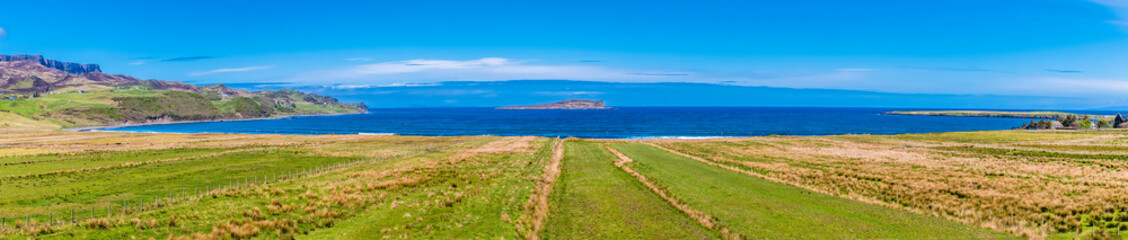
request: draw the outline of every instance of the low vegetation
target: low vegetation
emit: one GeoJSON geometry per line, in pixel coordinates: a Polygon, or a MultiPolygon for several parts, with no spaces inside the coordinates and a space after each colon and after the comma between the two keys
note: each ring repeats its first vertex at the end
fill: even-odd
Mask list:
{"type": "Polygon", "coordinates": [[[1128,131],[992,131],[876,136],[768,137],[691,140],[596,140],[477,136],[435,137],[352,135],[290,135],[31,132],[0,133],[0,239],[457,239],[483,238],[528,239],[652,239],[967,238],[1115,238],[1128,231],[1128,178],[1128,131]]]}
{"type": "Polygon", "coordinates": [[[1128,156],[1116,150],[1128,149],[1123,140],[1128,137],[1123,131],[1080,131],[1058,132],[1034,131],[991,131],[975,132],[880,136],[858,135],[818,137],[774,137],[696,141],[654,141],[658,145],[717,163],[735,167],[771,178],[778,182],[804,187],[834,195],[946,218],[973,225],[1035,238],[1111,236],[1120,236],[1128,227],[1124,206],[1128,206],[1128,185],[1123,185],[1128,156]]]}
{"type": "Polygon", "coordinates": [[[985,239],[1008,238],[1004,234],[938,218],[851,200],[770,181],[750,175],[714,166],[670,153],[647,145],[637,144],[617,144],[612,146],[636,161],[629,165],[690,206],[716,218],[718,223],[745,239],[844,239],[848,238],[871,239],[920,239],[942,236],[953,239],[985,239]]]}

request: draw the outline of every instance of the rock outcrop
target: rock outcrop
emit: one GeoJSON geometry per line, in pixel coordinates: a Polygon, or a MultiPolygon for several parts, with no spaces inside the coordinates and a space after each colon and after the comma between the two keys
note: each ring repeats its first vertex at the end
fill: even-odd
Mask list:
{"type": "Polygon", "coordinates": [[[49,59],[47,59],[40,55],[28,55],[20,54],[18,55],[0,55],[0,61],[34,61],[46,67],[72,74],[81,74],[101,72],[100,66],[96,64],[82,64],[70,62],[66,62],[49,59]]]}

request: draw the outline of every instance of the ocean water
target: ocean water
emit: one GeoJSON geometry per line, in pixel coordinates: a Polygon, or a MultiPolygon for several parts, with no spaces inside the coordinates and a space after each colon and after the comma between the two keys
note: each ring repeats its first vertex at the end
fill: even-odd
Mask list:
{"type": "Polygon", "coordinates": [[[103,129],[107,131],[198,133],[323,134],[385,134],[435,136],[474,135],[571,137],[590,138],[699,138],[735,136],[794,135],[878,134],[888,134],[1011,129],[1030,119],[999,118],[881,115],[882,112],[906,109],[860,108],[737,107],[622,107],[606,110],[497,110],[490,108],[437,108],[373,109],[367,114],[292,117],[279,119],[170,124],[138,126],[103,129]]]}

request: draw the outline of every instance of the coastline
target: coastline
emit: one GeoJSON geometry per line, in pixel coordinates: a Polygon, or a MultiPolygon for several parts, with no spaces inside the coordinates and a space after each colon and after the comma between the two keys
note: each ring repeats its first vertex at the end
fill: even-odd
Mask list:
{"type": "Polygon", "coordinates": [[[283,119],[298,117],[323,116],[339,116],[344,115],[365,114],[367,113],[336,113],[332,114],[314,114],[292,115],[275,116],[255,118],[229,119],[201,120],[178,121],[162,122],[134,123],[102,126],[95,126],[71,128],[63,128],[62,131],[71,132],[93,132],[97,130],[112,128],[141,126],[164,125],[173,124],[194,123],[217,122],[251,121],[283,119]]]}
{"type": "Polygon", "coordinates": [[[935,116],[958,117],[977,117],[1000,118],[1015,118],[1038,119],[1054,119],[1070,115],[1081,116],[1087,116],[1094,119],[1101,119],[1114,117],[1108,115],[1086,114],[1071,113],[1067,112],[1045,111],[1029,111],[1025,112],[1015,111],[990,111],[968,110],[940,110],[936,111],[890,111],[881,113],[881,115],[914,116],[935,116]]]}

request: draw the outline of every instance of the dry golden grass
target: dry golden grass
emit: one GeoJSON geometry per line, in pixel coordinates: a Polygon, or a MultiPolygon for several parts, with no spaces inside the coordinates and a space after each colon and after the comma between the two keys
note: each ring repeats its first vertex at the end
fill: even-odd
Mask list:
{"type": "Polygon", "coordinates": [[[921,142],[881,136],[841,137],[769,137],[745,139],[723,139],[699,141],[650,141],[655,145],[691,158],[776,181],[836,195],[948,218],[970,224],[1037,238],[1060,232],[1078,232],[1091,224],[1116,224],[1128,209],[1128,164],[1122,159],[1094,159],[1028,155],[1060,152],[1077,153],[1109,153],[1107,146],[1120,147],[1103,142],[1124,136],[1116,134],[1064,139],[1063,141],[1039,140],[1033,144],[1086,144],[1090,146],[1105,146],[1099,151],[1089,151],[1081,147],[1066,147],[1056,150],[1032,147],[1031,142],[999,142],[967,143],[921,142]],[[942,147],[954,145],[981,148],[1004,149],[1004,155],[942,147]],[[1037,150],[1032,153],[1010,152],[1024,150],[1037,150]]]}

